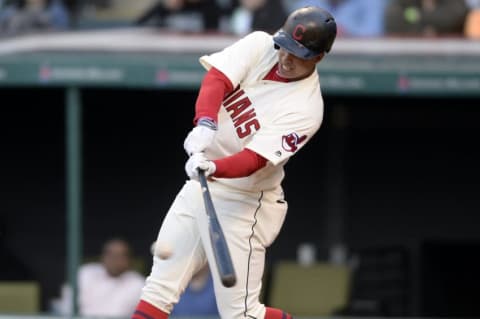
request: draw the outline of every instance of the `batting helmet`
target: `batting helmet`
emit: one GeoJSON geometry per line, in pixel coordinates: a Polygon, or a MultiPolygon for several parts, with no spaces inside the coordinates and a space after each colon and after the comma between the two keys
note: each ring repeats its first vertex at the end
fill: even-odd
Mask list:
{"type": "Polygon", "coordinates": [[[337,31],[336,23],[332,15],[327,11],[318,7],[311,6],[298,9],[290,14],[281,30],[276,33],[273,38],[276,50],[280,47],[300,58],[309,59],[318,56],[324,52],[329,52],[335,39],[337,31]]]}

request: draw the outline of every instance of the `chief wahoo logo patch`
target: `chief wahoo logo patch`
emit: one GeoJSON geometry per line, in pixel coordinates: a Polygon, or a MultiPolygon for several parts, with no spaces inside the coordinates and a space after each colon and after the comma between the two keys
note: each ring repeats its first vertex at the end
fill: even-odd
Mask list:
{"type": "Polygon", "coordinates": [[[308,135],[304,135],[300,137],[297,133],[290,133],[290,134],[282,136],[282,146],[284,150],[290,152],[294,152],[298,149],[298,145],[305,141],[308,135]]]}

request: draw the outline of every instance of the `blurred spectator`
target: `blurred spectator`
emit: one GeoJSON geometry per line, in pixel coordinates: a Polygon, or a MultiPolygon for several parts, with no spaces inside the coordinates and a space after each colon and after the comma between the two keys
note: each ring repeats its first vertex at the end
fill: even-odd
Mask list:
{"type": "Polygon", "coordinates": [[[6,5],[0,13],[0,34],[9,36],[34,32],[68,29],[69,25],[69,15],[66,8],[60,0],[18,0],[6,5]]]}
{"type": "Polygon", "coordinates": [[[188,317],[193,316],[213,316],[218,317],[219,315],[216,302],[212,277],[207,263],[202,269],[193,276],[187,288],[180,297],[180,301],[175,305],[171,315],[176,316],[188,317]]]}
{"type": "Polygon", "coordinates": [[[458,0],[454,1],[450,0],[395,0],[391,2],[386,11],[386,31],[388,35],[424,36],[433,37],[443,35],[462,35],[464,30],[464,24],[467,13],[467,7],[465,1],[458,0]]]}
{"type": "MultiPolygon", "coordinates": [[[[89,263],[80,267],[78,275],[78,303],[80,316],[91,316],[129,317],[133,312],[140,295],[145,281],[144,277],[137,272],[132,270],[132,252],[129,244],[125,241],[121,239],[111,239],[104,244],[101,256],[101,262],[97,263],[89,263]]],[[[55,311],[61,314],[70,314],[70,296],[69,289],[62,288],[62,299],[54,305],[55,311]]]]}
{"type": "Polygon", "coordinates": [[[219,31],[220,20],[223,13],[222,7],[214,0],[161,0],[141,15],[137,22],[143,25],[153,25],[166,28],[170,30],[188,32],[219,31]]]}
{"type": "Polygon", "coordinates": [[[465,1],[467,5],[470,9],[480,9],[480,0],[465,0],[465,1]]]}
{"type": "Polygon", "coordinates": [[[480,39],[480,0],[465,0],[470,10],[466,18],[464,32],[466,37],[474,39],[480,39]]]}
{"type": "Polygon", "coordinates": [[[287,16],[286,12],[281,2],[277,0],[240,0],[238,5],[234,10],[231,19],[231,31],[236,34],[240,35],[244,35],[252,31],[257,30],[264,31],[273,34],[280,29],[287,16]]]}
{"type": "Polygon", "coordinates": [[[356,37],[375,37],[383,35],[384,31],[384,22],[385,10],[390,0],[370,0],[366,1],[350,0],[299,0],[294,3],[292,10],[306,6],[315,6],[323,8],[330,12],[334,17],[337,23],[337,31],[339,36],[356,37]]]}
{"type": "Polygon", "coordinates": [[[80,23],[81,27],[92,27],[96,28],[106,26],[104,27],[122,26],[129,25],[148,9],[158,1],[156,0],[84,0],[80,12],[80,23]]]}

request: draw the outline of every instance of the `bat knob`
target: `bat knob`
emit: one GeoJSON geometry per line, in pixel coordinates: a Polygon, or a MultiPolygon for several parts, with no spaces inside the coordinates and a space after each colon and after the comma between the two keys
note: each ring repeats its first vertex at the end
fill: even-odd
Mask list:
{"type": "Polygon", "coordinates": [[[236,276],[234,275],[229,275],[221,278],[222,283],[225,287],[229,288],[234,286],[236,283],[236,276]]]}

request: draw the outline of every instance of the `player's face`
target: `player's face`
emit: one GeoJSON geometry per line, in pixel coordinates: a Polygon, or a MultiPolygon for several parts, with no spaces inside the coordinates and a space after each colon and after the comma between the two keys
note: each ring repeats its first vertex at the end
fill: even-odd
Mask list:
{"type": "Polygon", "coordinates": [[[282,77],[292,80],[299,80],[309,76],[315,69],[318,62],[323,58],[323,53],[321,56],[310,59],[302,59],[286,51],[281,47],[278,52],[279,56],[278,74],[282,77]]]}

